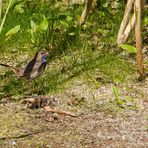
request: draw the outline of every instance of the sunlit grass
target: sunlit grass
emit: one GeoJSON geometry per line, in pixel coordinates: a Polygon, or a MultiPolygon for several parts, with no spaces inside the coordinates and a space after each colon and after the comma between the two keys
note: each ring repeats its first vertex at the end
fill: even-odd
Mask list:
{"type": "MultiPolygon", "coordinates": [[[[51,29],[49,35],[50,39],[44,39],[48,41],[47,45],[48,44],[52,44],[54,49],[48,48],[50,55],[49,63],[43,76],[31,82],[20,78],[18,78],[8,71],[0,76],[0,92],[1,99],[3,97],[11,96],[35,94],[42,94],[53,93],[62,91],[67,88],[67,84],[70,84],[74,80],[84,76],[84,80],[90,78],[94,79],[97,77],[97,73],[100,72],[102,76],[106,77],[112,81],[119,78],[119,81],[125,81],[128,74],[133,73],[133,69],[131,65],[119,57],[115,44],[115,39],[117,30],[115,24],[115,23],[108,22],[105,18],[101,16],[101,12],[97,12],[91,15],[87,20],[86,24],[82,27],[78,27],[76,24],[81,12],[81,6],[75,5],[74,7],[70,7],[66,12],[57,8],[53,8],[48,11],[48,6],[43,6],[42,8],[37,5],[34,10],[31,6],[30,9],[25,9],[25,13],[21,14],[16,14],[15,12],[9,13],[1,35],[0,36],[0,44],[1,58],[0,62],[6,63],[5,59],[12,61],[13,65],[23,66],[33,55],[36,52],[37,48],[44,47],[42,44],[40,47],[36,47],[31,42],[31,37],[27,30],[30,26],[30,22],[32,19],[36,22],[40,22],[41,17],[41,13],[49,17],[56,17],[57,14],[64,14],[67,16],[73,18],[66,24],[69,26],[63,26],[60,22],[60,20],[49,19],[49,28],[51,29]],[[7,42],[5,39],[5,35],[7,31],[19,23],[21,27],[21,31],[13,36],[7,42]],[[96,21],[97,16],[103,20],[96,21]],[[93,39],[96,35],[97,41],[93,39]]],[[[41,36],[36,36],[40,39],[41,36]]]]}
{"type": "Polygon", "coordinates": [[[45,72],[43,76],[32,81],[33,82],[27,82],[29,81],[19,78],[19,79],[15,77],[12,73],[5,73],[5,75],[1,76],[1,81],[3,81],[4,82],[0,84],[3,85],[2,90],[4,96],[8,95],[16,95],[37,94],[45,94],[53,92],[58,92],[64,90],[67,83],[71,82],[76,79],[84,75],[85,80],[86,79],[90,79],[90,76],[93,80],[97,77],[97,73],[100,72],[102,77],[106,77],[111,80],[109,81],[115,81],[113,80],[117,79],[122,82],[124,82],[128,74],[133,73],[133,67],[118,57],[118,54],[114,53],[102,52],[87,50],[83,50],[83,49],[80,51],[76,51],[71,53],[71,55],[61,55],[61,57],[58,57],[52,60],[47,67],[45,72]]]}

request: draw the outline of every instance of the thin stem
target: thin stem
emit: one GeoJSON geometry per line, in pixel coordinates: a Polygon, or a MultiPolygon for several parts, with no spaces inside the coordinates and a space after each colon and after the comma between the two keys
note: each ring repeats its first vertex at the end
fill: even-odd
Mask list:
{"type": "Polygon", "coordinates": [[[7,14],[10,8],[12,0],[9,0],[9,3],[6,11],[1,24],[0,27],[0,34],[1,32],[6,19],[7,14]]]}

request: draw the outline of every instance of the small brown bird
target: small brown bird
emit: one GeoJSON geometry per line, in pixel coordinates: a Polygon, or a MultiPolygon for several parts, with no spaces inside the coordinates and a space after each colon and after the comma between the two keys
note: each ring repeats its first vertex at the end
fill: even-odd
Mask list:
{"type": "Polygon", "coordinates": [[[37,52],[32,60],[23,68],[18,68],[5,64],[0,64],[2,66],[4,66],[10,68],[13,72],[15,74],[19,77],[23,77],[29,80],[31,80],[39,76],[44,72],[46,65],[46,58],[48,54],[48,52],[46,51],[41,50],[37,52]]]}

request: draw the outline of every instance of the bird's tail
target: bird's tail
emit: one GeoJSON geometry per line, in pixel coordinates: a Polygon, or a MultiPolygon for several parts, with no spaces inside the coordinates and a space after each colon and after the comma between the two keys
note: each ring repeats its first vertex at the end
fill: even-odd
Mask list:
{"type": "Polygon", "coordinates": [[[18,73],[19,69],[15,67],[5,64],[1,64],[0,62],[1,67],[2,66],[10,68],[16,75],[18,73]]]}

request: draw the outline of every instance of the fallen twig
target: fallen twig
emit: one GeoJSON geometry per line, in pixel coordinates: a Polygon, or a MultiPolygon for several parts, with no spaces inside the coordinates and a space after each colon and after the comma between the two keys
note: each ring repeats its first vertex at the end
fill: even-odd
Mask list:
{"type": "Polygon", "coordinates": [[[34,135],[40,133],[42,133],[48,130],[52,130],[51,129],[47,127],[48,128],[42,129],[38,129],[38,130],[27,133],[19,134],[21,135],[14,136],[10,137],[12,136],[8,137],[0,137],[0,141],[3,140],[14,139],[18,139],[23,138],[34,135]]]}
{"type": "Polygon", "coordinates": [[[76,117],[78,116],[69,112],[63,111],[56,109],[52,109],[48,106],[45,106],[43,107],[46,111],[56,113],[63,115],[67,115],[72,117],[76,117]]]}

